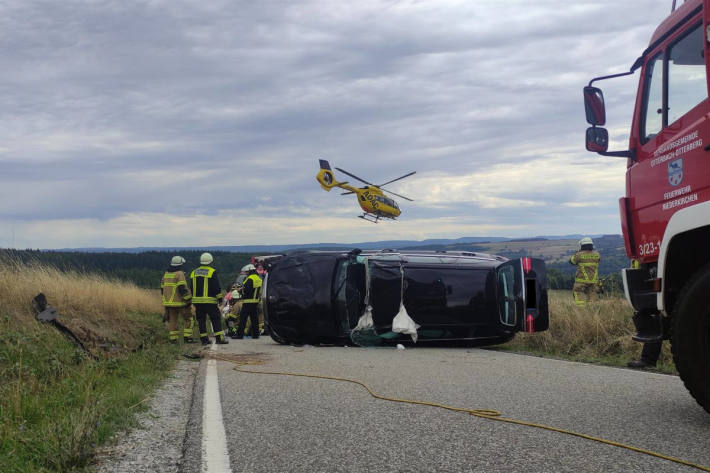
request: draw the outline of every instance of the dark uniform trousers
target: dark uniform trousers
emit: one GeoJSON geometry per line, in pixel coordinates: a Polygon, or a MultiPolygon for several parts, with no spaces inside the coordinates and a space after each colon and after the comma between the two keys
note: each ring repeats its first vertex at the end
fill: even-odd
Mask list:
{"type": "Polygon", "coordinates": [[[206,320],[208,316],[211,322],[213,333],[216,334],[222,332],[221,316],[217,304],[204,304],[196,303],[194,304],[199,330],[201,335],[207,333],[206,320]]]}
{"type": "Polygon", "coordinates": [[[245,328],[247,319],[251,319],[251,326],[250,330],[252,339],[256,339],[259,338],[258,303],[243,303],[240,313],[239,324],[237,330],[237,338],[239,339],[243,338],[245,328]]]}
{"type": "Polygon", "coordinates": [[[659,340],[655,342],[647,342],[643,344],[641,356],[641,360],[646,363],[654,366],[656,365],[660,355],[662,347],[662,340],[659,340]]]}

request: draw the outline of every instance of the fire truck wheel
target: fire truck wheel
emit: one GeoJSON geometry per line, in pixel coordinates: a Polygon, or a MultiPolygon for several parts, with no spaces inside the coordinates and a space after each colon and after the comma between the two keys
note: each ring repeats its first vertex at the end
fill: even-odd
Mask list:
{"type": "Polygon", "coordinates": [[[710,291],[710,266],[706,266],[687,282],[680,294],[674,311],[671,341],[674,361],[681,378],[689,392],[706,411],[710,414],[710,306],[707,298],[710,291]]]}

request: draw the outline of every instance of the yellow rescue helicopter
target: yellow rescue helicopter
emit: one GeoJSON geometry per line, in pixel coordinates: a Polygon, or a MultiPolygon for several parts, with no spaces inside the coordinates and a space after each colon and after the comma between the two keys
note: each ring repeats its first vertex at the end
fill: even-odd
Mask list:
{"type": "MultiPolygon", "coordinates": [[[[320,170],[316,177],[316,179],[326,191],[330,191],[333,187],[339,187],[345,190],[341,195],[356,194],[358,202],[364,213],[358,217],[376,224],[380,218],[387,218],[394,219],[400,215],[401,211],[395,201],[384,193],[381,187],[417,173],[414,171],[379,185],[372,184],[340,168],[334,168],[339,171],[365,184],[367,187],[354,187],[349,185],[347,181],[340,182],[336,180],[334,174],[329,165],[328,161],[320,159],[320,170]]],[[[393,192],[386,191],[394,195],[407,200],[411,201],[413,200],[393,192]]]]}

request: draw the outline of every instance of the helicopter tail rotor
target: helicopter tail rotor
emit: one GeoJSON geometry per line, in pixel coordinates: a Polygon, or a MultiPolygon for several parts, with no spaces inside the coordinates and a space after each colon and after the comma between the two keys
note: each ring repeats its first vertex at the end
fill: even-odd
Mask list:
{"type": "Polygon", "coordinates": [[[324,190],[329,191],[334,187],[344,184],[337,181],[331,168],[327,160],[319,159],[320,169],[316,177],[316,179],[324,190]]]}

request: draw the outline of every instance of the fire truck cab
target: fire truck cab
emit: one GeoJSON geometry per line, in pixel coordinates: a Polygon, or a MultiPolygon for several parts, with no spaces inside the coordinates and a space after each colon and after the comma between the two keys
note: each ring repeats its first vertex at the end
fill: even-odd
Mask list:
{"type": "Polygon", "coordinates": [[[632,267],[622,271],[626,296],[633,308],[637,332],[635,340],[646,342],[670,337],[676,366],[686,386],[699,403],[710,413],[710,244],[710,103],[708,99],[710,56],[710,0],[689,0],[677,6],[674,0],[671,13],[657,28],[648,46],[627,72],[594,78],[584,89],[586,119],[591,126],[586,131],[586,149],[607,156],[627,158],[626,195],[618,201],[627,256],[633,260],[632,267]],[[605,127],[606,117],[603,92],[593,83],[631,74],[640,72],[628,150],[608,151],[609,135],[605,127]]]}

